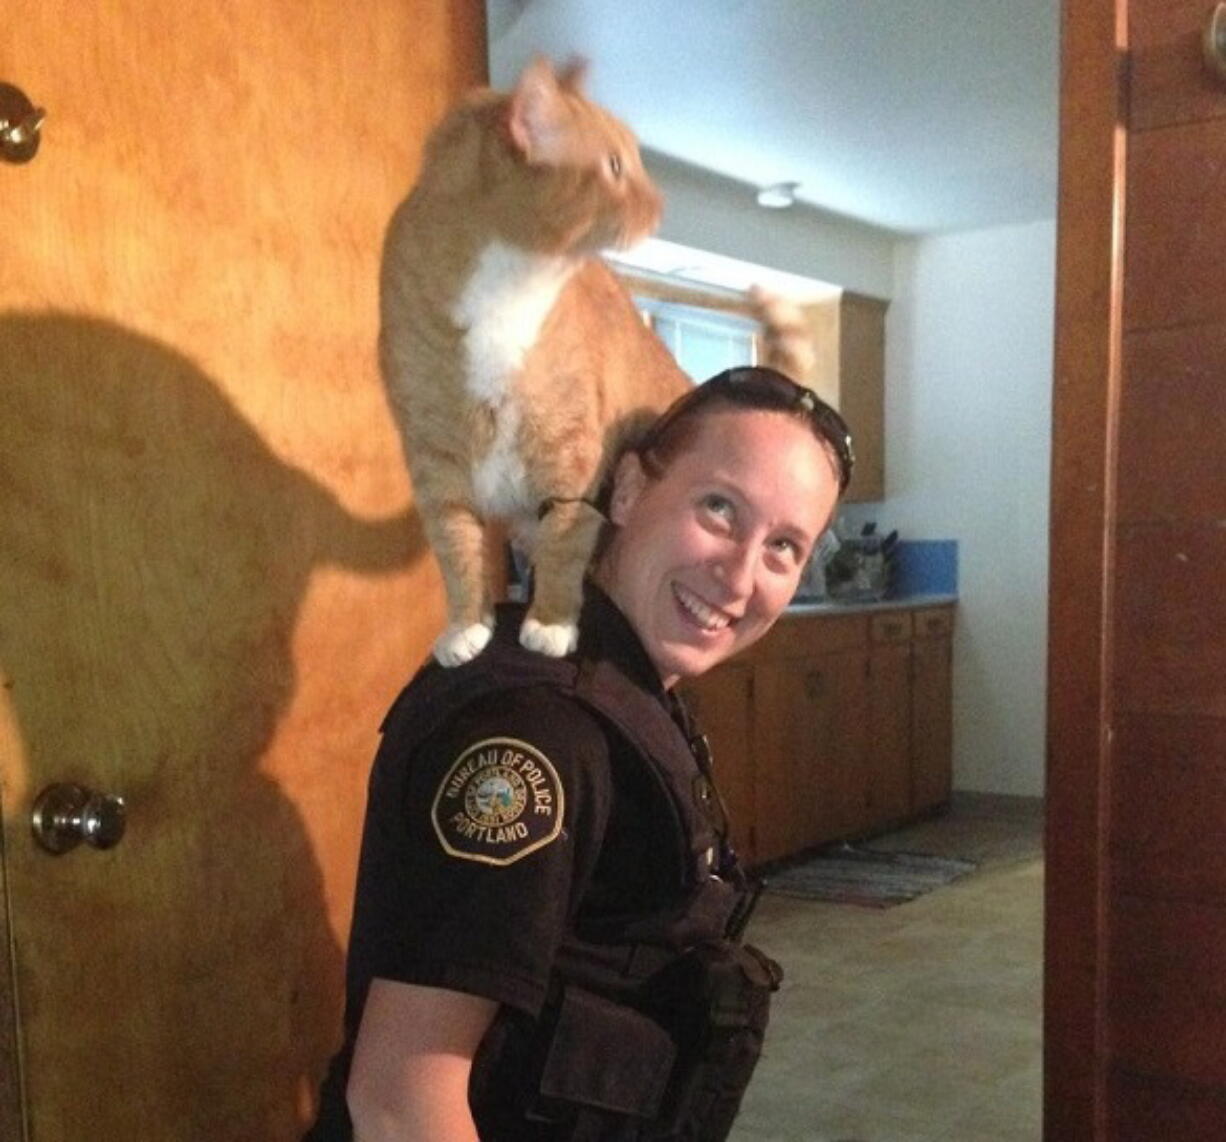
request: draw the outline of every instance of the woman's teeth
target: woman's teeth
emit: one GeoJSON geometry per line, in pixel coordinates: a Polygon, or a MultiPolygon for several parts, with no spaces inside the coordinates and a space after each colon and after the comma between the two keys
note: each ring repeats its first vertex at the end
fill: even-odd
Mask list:
{"type": "Polygon", "coordinates": [[[709,606],[693,593],[678,584],[673,584],[674,596],[682,607],[703,629],[713,632],[722,630],[728,626],[731,620],[730,616],[709,606]]]}

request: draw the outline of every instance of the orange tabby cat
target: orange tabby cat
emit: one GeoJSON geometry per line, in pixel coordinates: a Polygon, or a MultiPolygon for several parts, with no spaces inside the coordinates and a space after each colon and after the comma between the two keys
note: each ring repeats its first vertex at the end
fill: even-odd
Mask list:
{"type": "Polygon", "coordinates": [[[632,244],[649,234],[659,221],[660,197],[643,169],[635,140],[625,126],[581,95],[578,65],[556,74],[547,60],[531,63],[509,95],[483,91],[470,96],[441,123],[429,140],[418,183],[392,220],[385,249],[381,288],[381,360],[427,534],[445,578],[449,624],[434,646],[437,659],[450,666],[476,656],[491,636],[493,619],[484,564],[483,521],[503,519],[534,558],[534,597],[521,633],[523,645],[556,656],[575,647],[583,576],[603,519],[583,501],[595,495],[618,448],[690,383],[655,336],[646,329],[625,292],[595,253],[632,244]]]}
{"type": "Polygon", "coordinates": [[[417,185],[393,217],[385,246],[381,285],[381,363],[426,531],[444,576],[449,623],[434,647],[441,663],[455,666],[479,654],[492,635],[493,613],[485,568],[484,521],[505,520],[534,563],[534,596],[519,636],[524,646],[557,657],[575,649],[583,577],[604,519],[590,504],[614,459],[690,382],[639,316],[625,290],[596,255],[599,250],[631,245],[655,230],[661,198],[644,170],[630,130],[580,93],[581,65],[572,64],[559,73],[541,58],[527,68],[510,94],[477,91],[451,112],[430,136],[417,185]]]}

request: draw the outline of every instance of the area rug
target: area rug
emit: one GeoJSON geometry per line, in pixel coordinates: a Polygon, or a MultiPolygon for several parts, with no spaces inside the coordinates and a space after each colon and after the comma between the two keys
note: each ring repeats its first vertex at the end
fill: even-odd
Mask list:
{"type": "Polygon", "coordinates": [[[975,861],[914,853],[877,851],[845,844],[820,852],[798,864],[768,872],[764,877],[766,891],[793,897],[876,908],[887,908],[913,900],[974,870],[978,866],[975,861]]]}

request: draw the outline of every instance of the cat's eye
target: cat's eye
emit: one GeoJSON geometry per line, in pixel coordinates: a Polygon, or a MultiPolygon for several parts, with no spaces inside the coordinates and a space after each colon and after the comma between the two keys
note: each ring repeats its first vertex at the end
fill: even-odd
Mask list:
{"type": "Polygon", "coordinates": [[[611,152],[608,156],[608,168],[611,174],[615,178],[621,178],[623,167],[621,156],[615,152],[611,152]]]}

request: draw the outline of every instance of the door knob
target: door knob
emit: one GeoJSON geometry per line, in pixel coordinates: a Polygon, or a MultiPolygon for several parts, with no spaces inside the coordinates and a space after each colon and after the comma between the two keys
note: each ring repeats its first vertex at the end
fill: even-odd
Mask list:
{"type": "Polygon", "coordinates": [[[80,785],[69,783],[55,783],[44,788],[34,802],[31,817],[33,835],[40,846],[54,855],[66,853],[83,841],[96,849],[107,849],[117,845],[124,835],[126,823],[126,806],[123,798],[117,795],[96,793],[80,785]]]}
{"type": "Polygon", "coordinates": [[[1218,3],[1211,14],[1204,34],[1204,52],[1206,63],[1220,81],[1226,82],[1226,3],[1218,3]]]}
{"type": "Polygon", "coordinates": [[[41,139],[41,127],[45,117],[45,111],[34,106],[22,91],[11,84],[0,82],[0,159],[13,163],[24,163],[33,158],[38,149],[41,139]]]}

